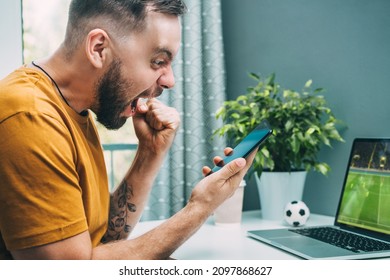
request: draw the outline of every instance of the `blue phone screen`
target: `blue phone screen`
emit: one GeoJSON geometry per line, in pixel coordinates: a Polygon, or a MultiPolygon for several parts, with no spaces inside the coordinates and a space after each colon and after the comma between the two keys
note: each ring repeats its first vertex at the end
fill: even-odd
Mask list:
{"type": "MultiPolygon", "coordinates": [[[[232,154],[231,154],[223,159],[225,165],[233,160],[241,157],[244,158],[246,157],[270,135],[272,131],[270,128],[264,128],[264,125],[260,125],[262,126],[256,128],[247,135],[233,150],[232,154]]],[[[217,166],[216,166],[212,169],[212,173],[218,171],[221,167],[217,166]]]]}

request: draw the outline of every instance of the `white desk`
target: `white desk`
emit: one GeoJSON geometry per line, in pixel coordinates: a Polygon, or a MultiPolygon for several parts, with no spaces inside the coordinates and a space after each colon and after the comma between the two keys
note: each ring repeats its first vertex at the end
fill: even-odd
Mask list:
{"type": "MultiPolygon", "coordinates": [[[[248,237],[246,233],[249,230],[276,228],[287,227],[282,221],[268,221],[262,219],[260,211],[247,211],[243,213],[243,217],[241,225],[237,227],[223,227],[214,225],[213,217],[210,217],[204,225],[185,243],[172,255],[173,258],[184,260],[226,260],[230,259],[237,260],[249,260],[254,259],[259,260],[263,259],[268,260],[278,260],[297,259],[298,257],[260,242],[248,237]]],[[[307,223],[308,226],[332,224],[334,220],[332,217],[312,214],[307,223]]],[[[140,223],[134,230],[133,237],[146,232],[163,222],[161,221],[150,221],[140,223]]]]}

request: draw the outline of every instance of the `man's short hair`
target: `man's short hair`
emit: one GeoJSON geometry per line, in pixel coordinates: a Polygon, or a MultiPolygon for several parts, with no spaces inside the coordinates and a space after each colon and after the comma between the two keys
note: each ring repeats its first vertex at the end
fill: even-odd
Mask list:
{"type": "Polygon", "coordinates": [[[115,32],[117,36],[125,36],[131,32],[139,32],[143,30],[147,12],[150,11],[178,16],[183,15],[187,10],[185,3],[181,0],[72,0],[70,4],[66,34],[64,43],[69,53],[72,53],[90,31],[95,28],[100,28],[111,34],[115,32]]]}

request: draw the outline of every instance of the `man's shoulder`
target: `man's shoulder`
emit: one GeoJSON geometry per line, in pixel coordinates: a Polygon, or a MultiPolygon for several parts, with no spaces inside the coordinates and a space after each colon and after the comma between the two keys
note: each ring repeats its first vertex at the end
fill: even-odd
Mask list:
{"type": "Polygon", "coordinates": [[[35,114],[47,114],[55,116],[58,116],[58,106],[60,106],[53,87],[40,73],[29,68],[21,67],[10,74],[2,80],[0,82],[0,123],[20,113],[35,114]]]}

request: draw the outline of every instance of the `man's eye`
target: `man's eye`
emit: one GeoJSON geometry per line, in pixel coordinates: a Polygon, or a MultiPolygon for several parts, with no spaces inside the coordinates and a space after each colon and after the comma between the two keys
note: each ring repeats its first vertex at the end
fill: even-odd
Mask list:
{"type": "Polygon", "coordinates": [[[164,66],[165,64],[165,60],[154,60],[153,63],[155,65],[161,67],[159,66],[164,66]]]}

